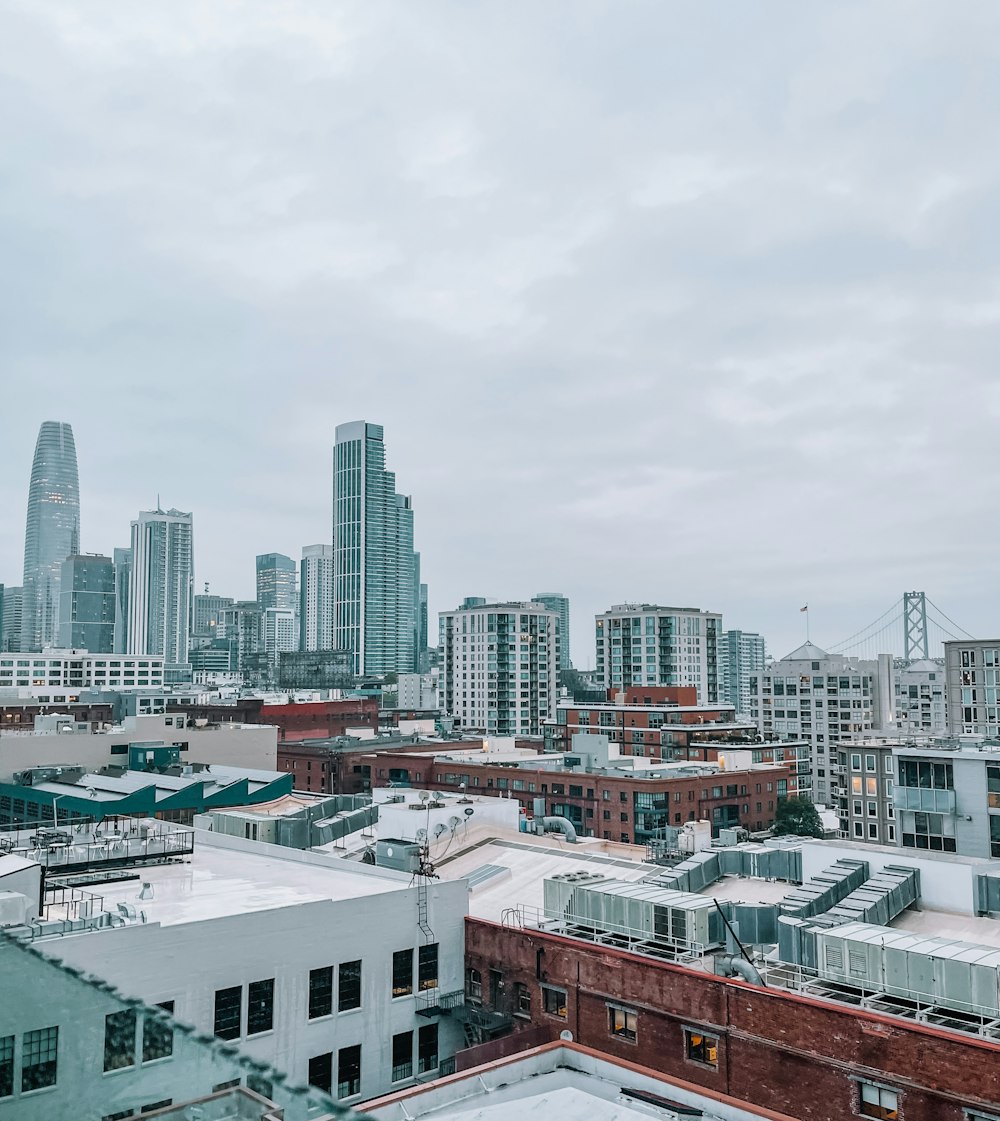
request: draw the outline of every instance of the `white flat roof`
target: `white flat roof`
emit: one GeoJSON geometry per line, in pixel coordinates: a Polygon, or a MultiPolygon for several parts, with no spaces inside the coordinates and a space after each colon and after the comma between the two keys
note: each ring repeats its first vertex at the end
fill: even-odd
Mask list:
{"type": "Polygon", "coordinates": [[[744,1102],[705,1090],[693,1084],[658,1074],[569,1043],[538,1048],[511,1059],[488,1063],[457,1075],[373,1101],[364,1107],[366,1114],[380,1121],[507,1121],[512,1117],[554,1121],[677,1121],[697,1115],[707,1121],[755,1121],[763,1117],[793,1121],[782,1114],[758,1110],[744,1102]]]}
{"type": "Polygon", "coordinates": [[[586,844],[561,846],[557,848],[532,843],[527,834],[524,841],[508,841],[496,840],[465,852],[455,859],[437,867],[441,879],[452,880],[464,877],[486,864],[496,865],[509,869],[512,875],[495,877],[487,881],[469,896],[469,915],[493,921],[501,921],[504,912],[515,904],[540,910],[543,906],[544,880],[561,873],[585,870],[597,872],[617,880],[636,881],[663,869],[659,866],[609,856],[599,850],[589,849],[586,844]]]}
{"type": "Polygon", "coordinates": [[[323,901],[341,901],[406,889],[411,878],[404,874],[269,846],[277,851],[272,854],[208,842],[203,831],[197,831],[194,854],[182,863],[144,866],[139,870],[142,879],[98,885],[90,890],[103,896],[105,908],[114,912],[119,901],[144,912],[148,922],[173,925],[323,901]],[[144,901],[137,899],[143,880],[152,886],[153,897],[144,901]]]}

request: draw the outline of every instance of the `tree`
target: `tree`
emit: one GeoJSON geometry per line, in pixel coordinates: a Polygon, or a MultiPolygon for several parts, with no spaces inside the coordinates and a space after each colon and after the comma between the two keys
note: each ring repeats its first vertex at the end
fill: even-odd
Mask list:
{"type": "Polygon", "coordinates": [[[778,801],[772,833],[776,835],[788,835],[821,838],[825,835],[822,822],[816,807],[809,798],[802,796],[794,796],[778,801]]]}

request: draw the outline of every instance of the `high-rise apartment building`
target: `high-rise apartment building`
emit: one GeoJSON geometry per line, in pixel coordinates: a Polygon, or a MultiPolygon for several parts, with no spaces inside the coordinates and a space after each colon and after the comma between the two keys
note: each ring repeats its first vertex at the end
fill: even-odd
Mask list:
{"type": "Polygon", "coordinates": [[[112,558],[101,555],[77,555],[67,557],[62,566],[60,588],[59,646],[65,650],[85,650],[91,653],[112,653],[114,649],[115,605],[115,570],[112,558]]]}
{"type": "Polygon", "coordinates": [[[9,585],[4,588],[2,609],[0,607],[0,652],[16,652],[21,649],[20,640],[23,598],[23,588],[9,585]]]}
{"type": "Polygon", "coordinates": [[[570,646],[570,607],[568,598],[560,593],[552,592],[542,592],[533,597],[535,601],[543,604],[550,609],[555,610],[559,616],[560,638],[560,659],[559,670],[565,670],[572,668],[570,646]]]}
{"type": "Polygon", "coordinates": [[[417,653],[419,673],[424,674],[428,673],[430,669],[428,589],[428,584],[422,581],[419,585],[418,612],[418,642],[417,653]]]}
{"type": "Polygon", "coordinates": [[[113,560],[115,575],[115,611],[113,652],[124,653],[128,650],[129,602],[132,569],[132,551],[130,547],[126,548],[117,547],[113,551],[113,560]]]}
{"type": "Polygon", "coordinates": [[[543,722],[554,716],[557,697],[559,657],[558,613],[537,602],[476,605],[440,613],[439,629],[441,650],[440,679],[440,701],[442,709],[453,716],[460,728],[480,730],[492,735],[541,735],[543,722]]]}
{"type": "Polygon", "coordinates": [[[837,791],[838,745],[871,733],[879,720],[878,662],[829,654],[808,641],[781,659],[771,663],[761,673],[751,675],[751,688],[754,694],[751,716],[766,739],[791,739],[808,741],[812,749],[813,799],[824,804],[833,804],[837,791]]]}
{"type": "Polygon", "coordinates": [[[75,445],[71,425],[47,420],[42,423],[36,442],[29,489],[24,554],[23,596],[20,647],[22,651],[38,651],[57,642],[59,622],[61,566],[65,558],[80,551],[80,513],[78,472],[75,445]]]}
{"type": "Polygon", "coordinates": [[[317,544],[303,547],[300,568],[300,650],[305,651],[327,650],[332,648],[333,614],[333,550],[331,545],[317,544]]]}
{"type": "Polygon", "coordinates": [[[764,638],[760,634],[738,630],[726,630],[720,637],[718,658],[720,699],[733,705],[740,716],[749,717],[752,707],[753,692],[750,686],[751,675],[760,673],[766,666],[766,651],[764,638]]]}
{"type": "Polygon", "coordinates": [[[187,663],[193,595],[193,514],[174,510],[141,511],[137,520],[132,522],[132,568],[129,595],[129,622],[128,653],[162,655],[167,665],[187,663]]]}
{"type": "Polygon", "coordinates": [[[416,643],[417,584],[413,534],[413,514],[410,498],[397,492],[395,474],[385,469],[385,451],[382,426],[361,421],[338,425],[335,437],[333,483],[334,610],[334,648],[352,651],[357,673],[380,674],[416,671],[417,666],[416,643]]]}
{"type": "Polygon", "coordinates": [[[721,614],[690,608],[676,608],[645,604],[624,604],[615,606],[596,617],[596,671],[602,680],[603,687],[620,689],[632,685],[695,686],[700,705],[719,701],[718,644],[722,626],[721,614]]]}
{"type": "Polygon", "coordinates": [[[947,728],[952,735],[971,734],[994,739],[1000,738],[1000,709],[997,698],[1000,687],[1000,639],[966,640],[944,642],[947,709],[947,728]]]}

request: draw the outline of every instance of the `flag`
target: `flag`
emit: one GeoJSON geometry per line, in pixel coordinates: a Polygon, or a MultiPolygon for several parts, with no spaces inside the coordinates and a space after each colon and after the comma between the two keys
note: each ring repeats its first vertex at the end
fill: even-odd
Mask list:
{"type": "Polygon", "coordinates": [[[808,604],[800,608],[800,613],[809,611],[808,610],[808,604]]]}

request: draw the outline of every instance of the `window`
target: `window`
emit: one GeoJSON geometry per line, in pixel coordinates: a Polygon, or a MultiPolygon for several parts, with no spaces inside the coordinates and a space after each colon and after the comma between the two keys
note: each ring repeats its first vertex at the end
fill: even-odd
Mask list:
{"type": "Polygon", "coordinates": [[[22,1043],[22,1058],[21,1091],[25,1092],[55,1085],[57,1076],[58,1026],[24,1032],[22,1043]]]}
{"type": "Polygon", "coordinates": [[[215,991],[214,1034],[224,1039],[234,1039],[239,1038],[241,1031],[241,1010],[242,988],[238,986],[215,991]]]}
{"type": "Polygon", "coordinates": [[[609,1021],[609,1031],[612,1035],[635,1043],[637,1036],[637,1015],[635,1011],[610,1005],[608,1009],[609,1021]]]}
{"type": "MultiPolygon", "coordinates": [[[[169,1022],[147,1012],[143,1021],[142,1054],[142,1062],[148,1062],[167,1057],[172,1054],[173,1046],[173,1030],[169,1022]]],[[[174,1001],[167,1001],[156,1006],[165,1013],[172,1015],[174,1008],[174,1001]]]]}
{"type": "Polygon", "coordinates": [[[693,1029],[684,1029],[686,1059],[716,1068],[718,1064],[718,1039],[693,1029]]]}
{"type": "Polygon", "coordinates": [[[332,1091],[332,1051],[311,1057],[308,1064],[308,1081],[310,1085],[328,1093],[332,1091]]]}
{"type": "Polygon", "coordinates": [[[272,1030],[273,1026],[274,996],[274,978],[250,982],[248,989],[247,1035],[253,1035],[272,1030]]]}
{"type": "Polygon", "coordinates": [[[339,1049],[338,1056],[338,1079],[337,1094],[338,1098],[345,1098],[361,1093],[361,1044],[339,1049]]]}
{"type": "Polygon", "coordinates": [[[894,1121],[898,1116],[898,1091],[866,1082],[859,1082],[859,1106],[858,1111],[861,1116],[882,1119],[882,1121],[894,1121]]]}
{"type": "Polygon", "coordinates": [[[438,1049],[438,1023],[433,1023],[420,1027],[418,1034],[418,1073],[425,1073],[435,1070],[439,1066],[438,1049]]]}
{"type": "Polygon", "coordinates": [[[332,965],[311,970],[309,974],[309,999],[308,1018],[313,1019],[332,1014],[333,1008],[333,970],[332,965]]]}
{"type": "Polygon", "coordinates": [[[345,1011],[361,1007],[362,993],[361,987],[362,977],[362,960],[354,960],[338,964],[338,1011],[345,1011]]]}
{"type": "Polygon", "coordinates": [[[102,1116],[101,1121],[124,1121],[124,1119],[134,1117],[135,1113],[135,1109],[127,1109],[102,1116]]]}
{"type": "Polygon", "coordinates": [[[392,962],[392,998],[407,996],[413,992],[413,949],[406,949],[394,952],[392,962]]]}
{"type": "Polygon", "coordinates": [[[482,996],[482,975],[480,971],[470,966],[466,971],[466,996],[474,1000],[481,1000],[482,996]]]}
{"type": "Polygon", "coordinates": [[[0,1037],[0,1098],[12,1096],[14,1087],[14,1036],[0,1037]]]}
{"type": "Polygon", "coordinates": [[[438,987],[438,943],[432,943],[420,947],[418,953],[418,988],[421,992],[438,987]]]}
{"type": "Polygon", "coordinates": [[[521,982],[514,982],[514,1011],[515,1015],[519,1015],[530,1016],[531,1008],[530,990],[528,986],[521,982]]]}
{"type": "Polygon", "coordinates": [[[567,995],[565,990],[542,985],[542,1001],[543,1009],[546,1013],[563,1019],[567,1019],[567,995]]]}
{"type": "Polygon", "coordinates": [[[413,1065],[412,1055],[413,1043],[413,1031],[408,1031],[392,1036],[392,1070],[391,1081],[396,1082],[412,1077],[413,1065]]]}
{"type": "Polygon", "coordinates": [[[153,1102],[145,1104],[140,1107],[140,1114],[149,1113],[161,1109],[166,1108],[173,1104],[173,1098],[169,1099],[163,1099],[153,1102]]]}
{"type": "Polygon", "coordinates": [[[106,1015],[105,1019],[104,1072],[135,1066],[136,1026],[137,1022],[135,1009],[128,1009],[106,1015]]]}

